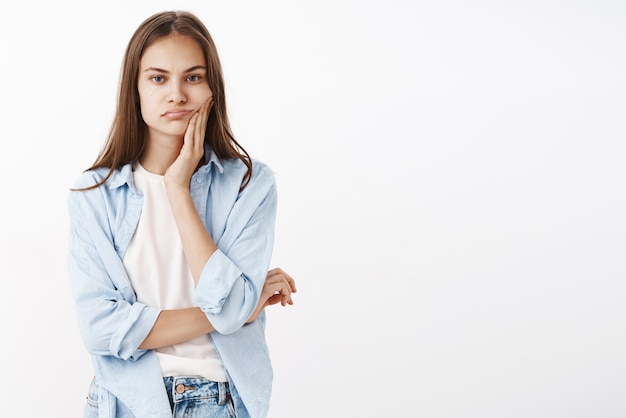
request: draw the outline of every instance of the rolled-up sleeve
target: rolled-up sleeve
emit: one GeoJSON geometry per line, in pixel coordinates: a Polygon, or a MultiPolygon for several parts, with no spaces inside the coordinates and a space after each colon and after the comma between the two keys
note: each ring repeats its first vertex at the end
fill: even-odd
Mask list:
{"type": "Polygon", "coordinates": [[[201,308],[217,331],[222,334],[230,334],[243,326],[256,307],[263,287],[272,254],[277,203],[276,185],[273,175],[266,166],[259,166],[256,174],[233,206],[229,214],[224,233],[216,244],[218,248],[205,265],[194,295],[193,303],[201,308]]]}
{"type": "Polygon", "coordinates": [[[121,260],[107,231],[102,220],[106,215],[105,203],[93,201],[99,199],[98,190],[69,192],[68,205],[70,217],[70,231],[68,261],[68,270],[80,333],[87,350],[92,354],[117,357],[123,359],[137,359],[146,352],[138,348],[152,328],[161,310],[137,302],[121,260]]]}

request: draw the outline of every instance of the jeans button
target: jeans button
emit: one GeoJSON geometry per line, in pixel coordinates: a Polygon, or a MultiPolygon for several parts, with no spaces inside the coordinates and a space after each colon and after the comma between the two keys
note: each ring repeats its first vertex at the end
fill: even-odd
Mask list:
{"type": "Polygon", "coordinates": [[[185,388],[184,384],[178,384],[175,389],[177,393],[181,394],[184,393],[185,389],[185,388]]]}

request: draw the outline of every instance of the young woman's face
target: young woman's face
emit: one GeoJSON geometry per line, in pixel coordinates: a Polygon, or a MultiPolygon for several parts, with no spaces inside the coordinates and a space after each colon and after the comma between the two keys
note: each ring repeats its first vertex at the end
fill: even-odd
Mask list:
{"type": "Polygon", "coordinates": [[[189,37],[176,34],[172,34],[157,41],[146,49],[140,61],[138,79],[138,90],[142,117],[148,127],[148,140],[168,137],[183,138],[190,117],[213,95],[207,81],[206,61],[202,50],[196,41],[189,37]]]}

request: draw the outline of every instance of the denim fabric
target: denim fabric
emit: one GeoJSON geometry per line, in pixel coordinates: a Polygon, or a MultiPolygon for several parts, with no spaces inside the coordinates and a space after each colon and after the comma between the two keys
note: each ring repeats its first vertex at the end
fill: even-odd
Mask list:
{"type": "Polygon", "coordinates": [[[203,418],[207,417],[216,418],[236,418],[234,407],[231,395],[229,390],[228,383],[224,382],[213,382],[201,377],[193,376],[180,376],[175,377],[165,377],[164,381],[174,418],[203,418]]]}
{"type": "Polygon", "coordinates": [[[94,379],[91,383],[86,401],[84,408],[84,413],[83,418],[98,418],[98,387],[94,379]]]}
{"type": "MultiPolygon", "coordinates": [[[[70,282],[80,332],[87,349],[92,356],[98,386],[100,417],[128,418],[135,416],[155,418],[171,418],[168,401],[163,386],[162,373],[154,351],[139,349],[161,310],[138,302],[122,261],[139,220],[144,199],[134,186],[131,164],[116,169],[105,185],[86,191],[70,191],[68,198],[70,233],[68,261],[70,282]]],[[[193,201],[203,222],[218,248],[203,269],[192,303],[202,309],[217,330],[210,335],[227,371],[232,398],[239,418],[264,418],[268,412],[273,374],[265,336],[265,313],[249,324],[244,323],[257,305],[269,265],[272,252],[277,201],[275,179],[268,166],[253,160],[252,177],[247,187],[239,191],[246,168],[238,159],[219,160],[211,150],[206,149],[207,163],[194,173],[190,186],[193,201]]],[[[88,187],[106,176],[109,170],[97,169],[83,173],[73,188],[88,187]]]]}
{"type": "MultiPolygon", "coordinates": [[[[203,377],[191,376],[163,377],[165,388],[167,393],[173,418],[236,418],[235,410],[228,383],[224,382],[212,382],[203,377]]],[[[91,383],[85,405],[83,418],[99,418],[99,387],[94,379],[91,383]]]]}

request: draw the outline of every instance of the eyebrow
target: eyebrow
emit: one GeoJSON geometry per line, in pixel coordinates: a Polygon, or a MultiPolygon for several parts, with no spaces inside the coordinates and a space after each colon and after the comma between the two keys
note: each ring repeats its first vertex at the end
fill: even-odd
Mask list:
{"type": "MultiPolygon", "coordinates": [[[[159,72],[167,74],[171,73],[170,72],[166,70],[156,67],[150,67],[146,69],[142,72],[159,72]]],[[[196,71],[201,69],[206,71],[206,67],[202,65],[199,65],[191,67],[184,71],[186,73],[196,71]]]]}

